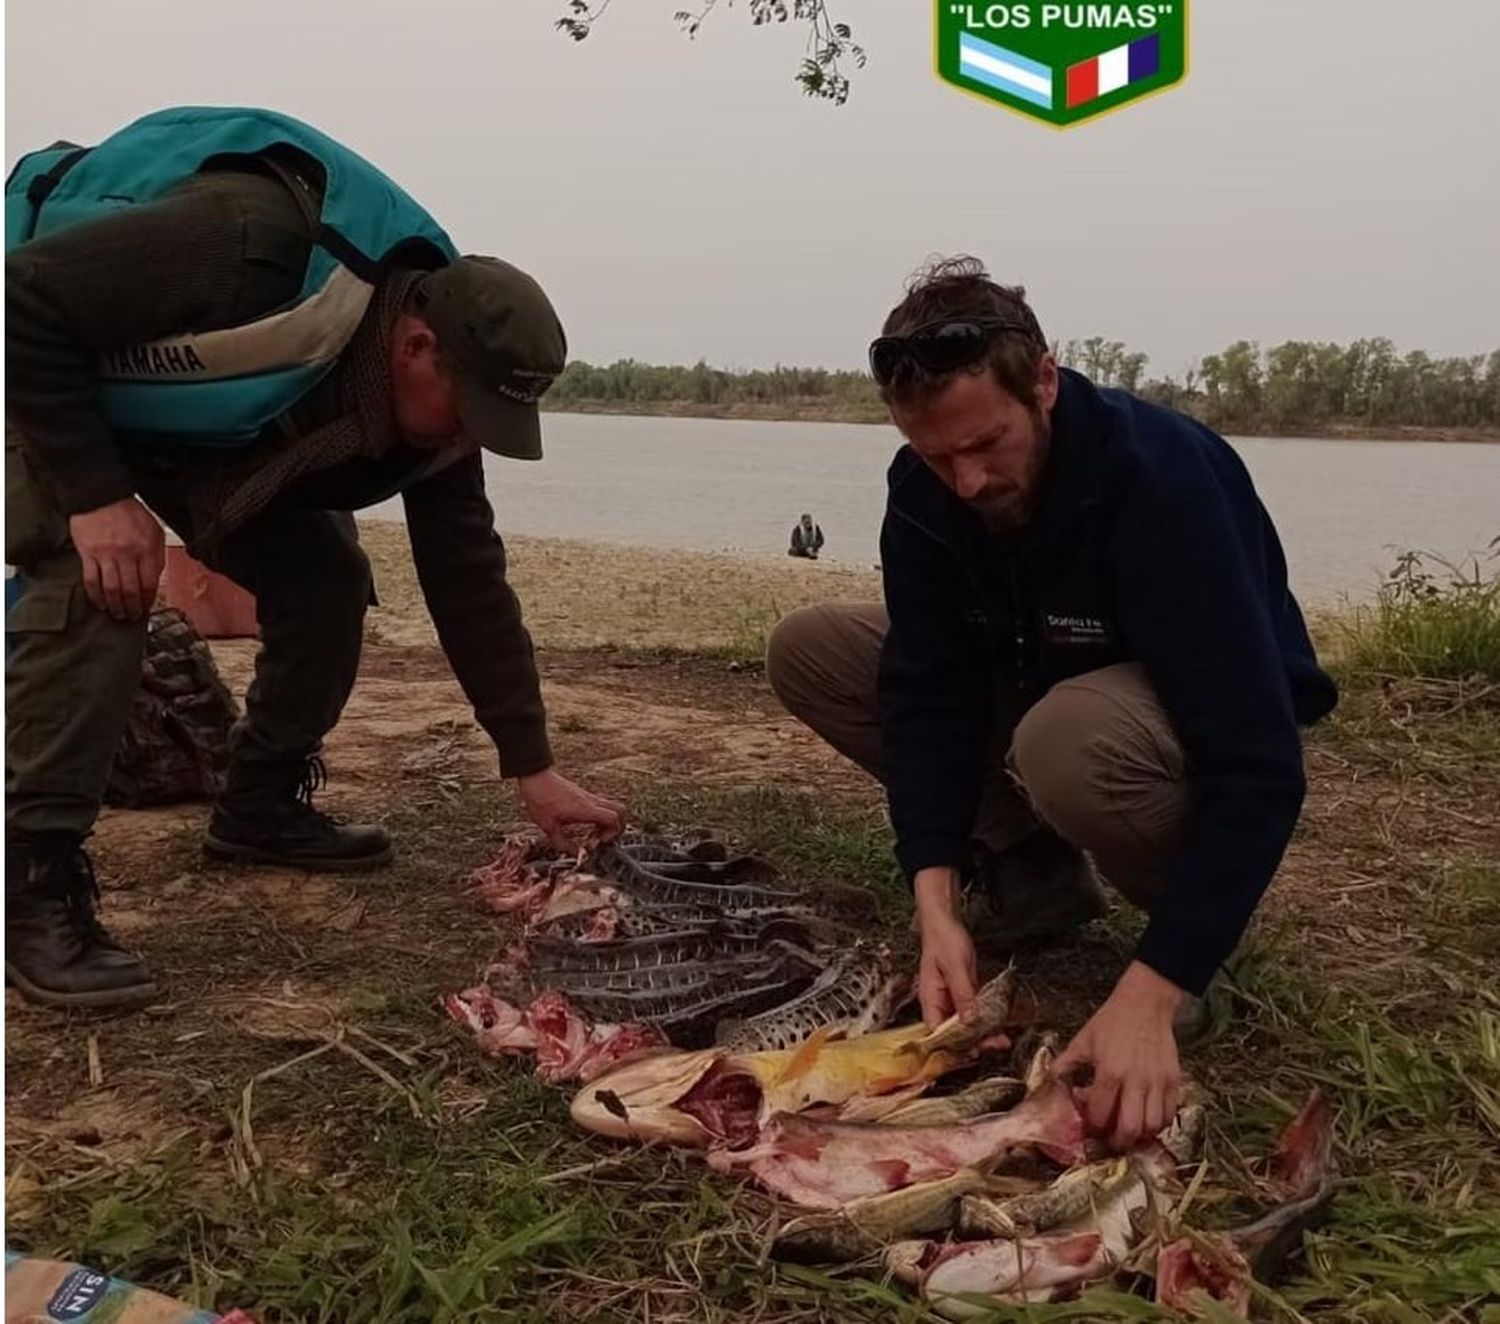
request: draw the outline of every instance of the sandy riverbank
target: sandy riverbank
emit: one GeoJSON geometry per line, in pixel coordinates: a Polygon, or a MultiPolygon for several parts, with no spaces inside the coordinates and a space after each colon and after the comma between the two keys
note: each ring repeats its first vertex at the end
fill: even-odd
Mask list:
{"type": "MultiPolygon", "coordinates": [[[[528,627],[539,647],[662,649],[753,654],[781,614],[814,601],[874,601],[882,596],[878,572],[787,557],[736,555],[622,546],[577,540],[506,535],[509,578],[522,602],[528,627]]],[[[369,617],[375,638],[403,645],[436,641],[422,604],[403,525],[386,521],[361,522],[361,538],[375,568],[379,606],[369,617]]]]}

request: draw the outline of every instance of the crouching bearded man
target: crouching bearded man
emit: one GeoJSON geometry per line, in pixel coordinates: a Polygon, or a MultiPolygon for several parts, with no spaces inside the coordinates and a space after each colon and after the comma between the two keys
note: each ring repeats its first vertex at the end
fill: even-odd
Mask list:
{"type": "Polygon", "coordinates": [[[1337,691],[1316,661],[1273,525],[1234,449],[1198,421],[1060,369],[1021,290],[996,285],[975,259],[950,259],[917,278],[870,349],[870,368],[905,443],[890,467],[881,546],[884,604],[813,606],[781,621],[768,644],[768,678],[788,710],[886,784],[898,859],[913,886],[922,950],[918,991],[927,1021],[969,1008],[976,986],[976,944],[998,952],[1024,939],[1065,932],[1102,912],[1095,870],[1150,917],[1131,964],[1057,1063],[1063,1075],[1091,1065],[1088,1119],[1122,1148],[1161,1129],[1177,1109],[1181,1076],[1176,1035],[1202,1011],[1198,998],[1237,943],[1278,865],[1300,811],[1305,787],[1299,729],[1332,710],[1337,691]]]}

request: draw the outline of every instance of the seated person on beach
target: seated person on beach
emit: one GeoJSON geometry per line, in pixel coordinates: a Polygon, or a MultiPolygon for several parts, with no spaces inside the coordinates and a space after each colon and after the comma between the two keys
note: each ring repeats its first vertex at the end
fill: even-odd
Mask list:
{"type": "Polygon", "coordinates": [[[808,607],[782,620],[768,643],[768,678],[787,708],[836,748],[885,782],[899,861],[912,885],[921,940],[920,1000],[929,1023],[970,1004],[976,987],[976,947],[993,956],[1022,940],[1069,931],[1103,910],[1094,870],[1150,916],[1129,967],[1059,1060],[1059,1074],[1092,1065],[1088,1118],[1120,1147],[1159,1130],[1174,1114],[1182,1082],[1176,1037],[1202,1021],[1201,993],[1236,945],[1278,865],[1300,811],[1305,787],[1299,729],[1328,714],[1338,696],[1314,656],[1273,525],[1234,449],[1202,424],[1059,368],[1022,291],[995,285],[974,258],[941,261],[914,281],[869,351],[872,373],[906,443],[891,463],[881,545],[885,603],[808,607]]]}
{"type": "Polygon", "coordinates": [[[810,514],[804,513],[791,532],[788,556],[810,559],[817,559],[819,551],[823,547],[825,539],[820,526],[815,525],[810,514]]]}
{"type": "Polygon", "coordinates": [[[255,594],[262,646],[204,845],[215,858],[316,870],[365,870],[391,860],[392,838],[380,824],[340,824],[312,807],[324,774],[318,753],[354,686],[373,578],[349,512],[402,493],[416,571],[442,646],[528,815],[558,840],[574,825],[618,833],[623,808],[568,781],[554,767],[533,653],[485,493],[481,448],[521,460],[541,457],[537,400],[566,362],[564,332],[544,291],[528,274],[492,257],[462,257],[418,204],[353,153],[297,121],[265,112],[193,108],[148,117],[87,152],[51,149],[22,158],[7,184],[7,219],[26,228],[6,257],[6,554],[27,584],[8,619],[6,743],[6,976],[29,1000],[59,1006],[121,1006],[154,999],[158,987],[145,962],[116,944],[96,919],[96,883],[85,847],[128,718],[165,553],[161,519],[179,532],[195,557],[255,594]]]}

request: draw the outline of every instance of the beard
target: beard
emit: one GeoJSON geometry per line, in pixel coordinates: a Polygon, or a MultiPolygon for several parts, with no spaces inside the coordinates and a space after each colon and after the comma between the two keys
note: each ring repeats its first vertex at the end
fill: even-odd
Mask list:
{"type": "Polygon", "coordinates": [[[1003,535],[1014,534],[1024,528],[1034,515],[1040,496],[1044,471],[1050,455],[1051,435],[1050,418],[1038,408],[1034,407],[1029,411],[1034,440],[1026,468],[1014,485],[993,495],[987,495],[971,503],[990,532],[1003,535]]]}

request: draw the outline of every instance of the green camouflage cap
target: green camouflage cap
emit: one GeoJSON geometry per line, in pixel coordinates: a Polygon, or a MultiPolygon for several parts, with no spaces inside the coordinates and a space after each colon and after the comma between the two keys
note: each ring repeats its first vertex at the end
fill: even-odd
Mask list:
{"type": "Polygon", "coordinates": [[[531,276],[498,258],[466,255],[425,278],[416,291],[415,306],[437,335],[439,352],[455,373],[458,411],[466,433],[486,449],[513,459],[540,459],[542,454],[538,401],[566,365],[566,337],[555,310],[539,284],[531,276]]]}

